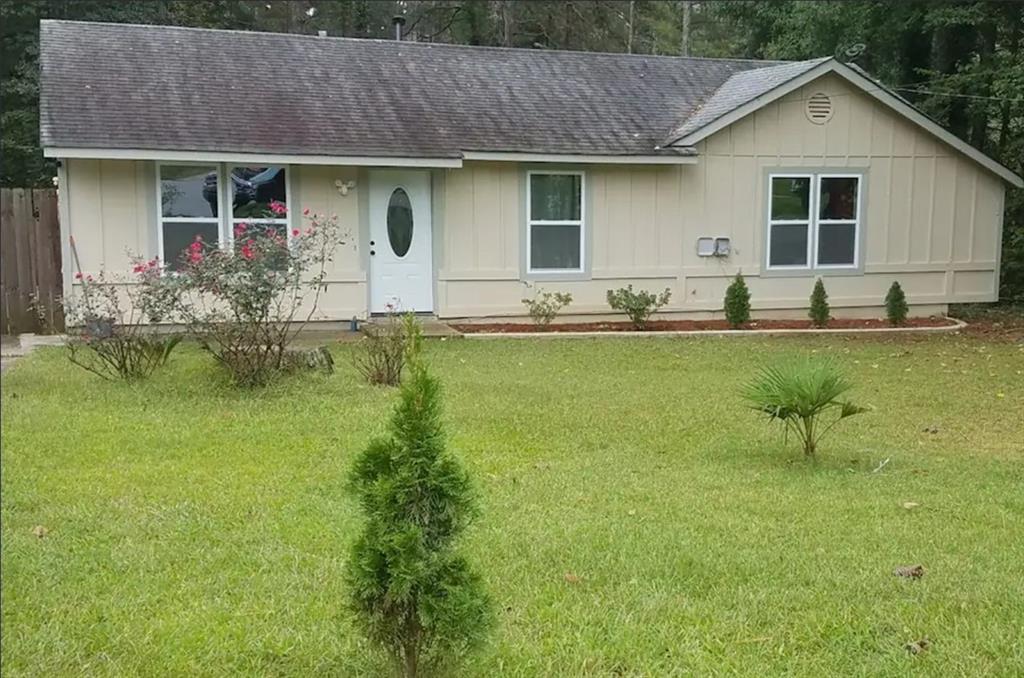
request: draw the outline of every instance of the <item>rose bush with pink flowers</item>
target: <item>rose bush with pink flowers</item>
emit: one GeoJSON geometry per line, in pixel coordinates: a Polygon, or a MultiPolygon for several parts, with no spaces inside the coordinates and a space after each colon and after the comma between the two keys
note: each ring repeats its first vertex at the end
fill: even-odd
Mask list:
{"type": "MultiPolygon", "coordinates": [[[[196,239],[185,252],[179,274],[163,276],[164,288],[175,301],[175,317],[202,346],[227,370],[235,384],[245,386],[263,386],[294,363],[286,356],[296,336],[315,313],[320,296],[325,288],[324,279],[327,267],[337,249],[347,238],[341,234],[336,218],[306,212],[308,228],[288,231],[256,220],[237,224],[234,229],[234,247],[226,248],[196,239]]],[[[278,217],[288,214],[286,205],[272,201],[269,209],[278,217]]]]}
{"type": "Polygon", "coordinates": [[[165,363],[181,339],[180,334],[153,332],[151,323],[159,323],[170,316],[177,301],[163,286],[160,262],[156,259],[133,261],[131,277],[115,277],[102,272],[95,276],[78,272],[74,276],[81,289],[65,302],[65,316],[68,329],[67,345],[70,359],[73,363],[107,380],[121,379],[132,380],[144,378],[165,363]]]}
{"type": "MultiPolygon", "coordinates": [[[[68,306],[69,326],[75,327],[70,343],[72,361],[105,377],[120,376],[131,378],[147,375],[164,362],[179,339],[155,332],[152,323],[166,323],[183,328],[228,371],[235,385],[263,386],[279,375],[309,361],[289,353],[295,337],[316,312],[328,265],[338,247],[348,239],[340,233],[336,215],[328,217],[305,210],[302,214],[309,224],[303,229],[280,229],[280,225],[256,219],[234,225],[232,247],[205,242],[199,236],[183,251],[178,269],[171,273],[156,259],[133,259],[132,278],[114,280],[110,275],[75,274],[81,289],[68,306]]],[[[268,210],[277,217],[287,216],[287,206],[272,200],[268,210]]]]}

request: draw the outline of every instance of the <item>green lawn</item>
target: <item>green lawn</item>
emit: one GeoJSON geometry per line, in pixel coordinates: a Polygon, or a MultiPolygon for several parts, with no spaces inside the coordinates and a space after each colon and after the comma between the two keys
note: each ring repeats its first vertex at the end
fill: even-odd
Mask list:
{"type": "MultiPolygon", "coordinates": [[[[470,529],[465,547],[493,593],[499,621],[491,642],[463,667],[473,676],[872,675],[1022,675],[1024,668],[1024,344],[955,336],[910,339],[760,338],[432,341],[426,354],[445,387],[450,444],[475,477],[483,515],[470,529]],[[813,464],[746,408],[735,392],[759,365],[786,355],[835,355],[857,384],[853,397],[877,409],[838,426],[813,464]],[[928,571],[920,582],[893,577],[893,567],[921,563],[928,571]],[[932,647],[913,657],[903,645],[926,635],[932,647]]],[[[5,675],[374,675],[385,666],[349,625],[342,571],[360,516],[342,487],[349,465],[371,436],[383,431],[396,391],[360,385],[341,345],[338,374],[290,380],[264,393],[234,393],[196,348],[183,347],[165,370],[143,386],[106,383],[68,364],[58,349],[38,351],[4,375],[2,403],[2,660],[5,675]]]]}

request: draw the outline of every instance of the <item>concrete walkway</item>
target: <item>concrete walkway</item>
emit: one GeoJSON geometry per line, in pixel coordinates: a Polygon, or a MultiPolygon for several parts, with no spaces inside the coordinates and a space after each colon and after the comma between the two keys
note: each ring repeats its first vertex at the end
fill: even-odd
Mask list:
{"type": "Polygon", "coordinates": [[[0,372],[5,372],[15,363],[18,358],[26,354],[26,350],[22,349],[19,339],[16,337],[8,335],[3,335],[0,339],[0,372]]]}

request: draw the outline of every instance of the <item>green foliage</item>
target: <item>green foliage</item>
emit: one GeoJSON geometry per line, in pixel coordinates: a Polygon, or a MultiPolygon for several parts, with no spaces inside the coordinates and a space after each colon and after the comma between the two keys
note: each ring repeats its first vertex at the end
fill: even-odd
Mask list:
{"type": "Polygon", "coordinates": [[[750,293],[742,274],[738,272],[726,292],[724,304],[724,308],[726,319],[732,328],[737,328],[750,321],[750,293]]]}
{"type": "Polygon", "coordinates": [[[831,361],[807,361],[802,363],[793,363],[777,367],[763,367],[755,379],[745,389],[743,394],[753,408],[767,416],[769,420],[781,422],[787,431],[795,434],[802,443],[804,453],[808,458],[815,455],[819,441],[838,421],[869,410],[839,398],[853,387],[831,361]]]}
{"type": "Polygon", "coordinates": [[[544,291],[537,289],[533,297],[521,299],[527,307],[528,313],[535,324],[542,326],[548,326],[563,308],[572,303],[572,295],[568,293],[544,291]]]}
{"type": "MultiPolygon", "coordinates": [[[[234,249],[225,249],[197,238],[182,255],[181,270],[175,275],[161,277],[164,293],[175,300],[173,319],[185,325],[189,333],[229,374],[234,384],[245,387],[263,387],[292,369],[296,363],[287,357],[295,339],[316,312],[328,265],[346,237],[341,234],[336,218],[309,214],[309,227],[302,231],[296,230],[290,235],[242,222],[234,226],[234,249]]],[[[272,202],[271,209],[281,217],[288,213],[283,203],[272,202]]]]}
{"type": "Polygon", "coordinates": [[[407,315],[405,325],[411,337],[406,358],[411,371],[391,420],[389,438],[373,440],[356,461],[349,482],[359,499],[367,521],[352,550],[347,576],[353,610],[371,639],[381,644],[397,662],[406,678],[416,676],[424,666],[438,666],[452,661],[482,641],[493,620],[489,600],[480,580],[457,550],[457,539],[476,512],[470,479],[454,457],[446,451],[441,419],[440,384],[428,371],[420,356],[420,338],[407,315]]]}
{"type": "Polygon", "coordinates": [[[624,288],[607,291],[607,302],[612,309],[624,312],[629,318],[637,330],[643,330],[652,314],[668,303],[671,297],[671,291],[668,287],[659,295],[643,290],[635,293],[631,284],[624,288]]]}
{"type": "Polygon", "coordinates": [[[816,281],[810,297],[810,305],[808,314],[812,322],[815,327],[825,327],[830,319],[830,307],[828,303],[828,296],[822,279],[818,278],[816,281]]]}
{"type": "Polygon", "coordinates": [[[889,289],[885,298],[886,314],[891,325],[896,326],[904,324],[909,310],[905,295],[898,281],[894,281],[889,289]]]}
{"type": "Polygon", "coordinates": [[[174,300],[160,293],[163,279],[156,259],[148,261],[135,261],[133,278],[124,278],[101,272],[95,277],[78,272],[74,275],[77,282],[75,291],[65,302],[65,316],[68,327],[66,345],[70,362],[106,380],[139,380],[148,377],[157,369],[165,364],[181,339],[181,335],[155,332],[148,324],[164,319],[172,306],[174,300]]]}
{"type": "Polygon", "coordinates": [[[390,309],[384,323],[364,325],[364,335],[353,355],[353,363],[359,373],[372,385],[398,386],[401,382],[402,374],[409,354],[417,352],[421,335],[421,328],[413,313],[404,314],[400,317],[390,309]]]}

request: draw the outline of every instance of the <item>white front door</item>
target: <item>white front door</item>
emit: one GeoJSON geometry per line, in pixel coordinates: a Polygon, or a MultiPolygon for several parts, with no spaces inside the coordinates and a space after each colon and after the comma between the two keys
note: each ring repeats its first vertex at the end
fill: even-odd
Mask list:
{"type": "Polygon", "coordinates": [[[429,172],[420,170],[375,170],[370,173],[369,214],[370,225],[369,260],[370,313],[382,313],[392,309],[398,311],[433,312],[433,302],[431,216],[431,181],[429,172]]]}

